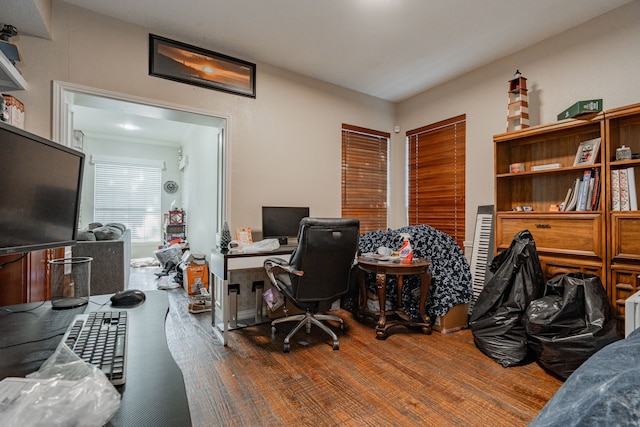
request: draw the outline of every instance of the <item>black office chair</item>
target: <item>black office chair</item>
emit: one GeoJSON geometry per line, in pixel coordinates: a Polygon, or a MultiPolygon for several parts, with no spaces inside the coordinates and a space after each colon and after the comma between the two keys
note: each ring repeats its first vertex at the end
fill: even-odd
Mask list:
{"type": "Polygon", "coordinates": [[[290,301],[306,313],[279,318],[272,321],[272,332],[275,337],[277,323],[295,321],[299,322],[284,339],[284,352],[290,352],[290,338],[304,325],[308,334],[313,323],[333,337],[333,350],[339,350],[339,342],[336,334],[321,320],[331,320],[339,322],[341,331],[345,329],[345,323],[339,316],[316,313],[330,309],[331,303],[347,292],[358,247],[359,235],[359,219],[305,218],[300,222],[298,237],[298,246],[291,256],[289,262],[279,258],[270,258],[264,261],[265,269],[273,285],[283,293],[286,301],[290,301]]]}

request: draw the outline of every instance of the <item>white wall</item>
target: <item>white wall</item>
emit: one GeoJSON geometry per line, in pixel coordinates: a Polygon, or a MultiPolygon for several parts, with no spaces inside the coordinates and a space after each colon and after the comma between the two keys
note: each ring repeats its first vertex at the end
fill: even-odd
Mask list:
{"type": "MultiPolygon", "coordinates": [[[[15,38],[23,57],[20,68],[30,87],[17,95],[26,105],[26,129],[44,136],[51,136],[51,80],[58,80],[206,110],[227,118],[231,160],[229,206],[230,226],[260,228],[260,206],[267,204],[308,205],[315,216],[340,216],[340,130],[342,122],[392,133],[392,176],[390,227],[404,224],[404,131],[464,113],[467,117],[467,241],[473,237],[476,206],[493,203],[493,135],[505,131],[507,106],[507,82],[518,67],[528,79],[533,124],[555,121],[557,113],[579,100],[603,97],[605,109],[640,102],[640,92],[635,78],[640,68],[638,45],[640,37],[640,2],[636,1],[574,29],[395,105],[385,101],[343,89],[263,64],[257,63],[257,99],[246,98],[148,76],[148,32],[170,37],[159,29],[151,30],[108,18],[67,4],[53,1],[52,41],[23,36],[15,38]],[[392,132],[394,124],[402,126],[399,135],[392,132]]],[[[222,53],[228,53],[220,46],[201,46],[222,53]]]]}
{"type": "MultiPolygon", "coordinates": [[[[394,104],[284,71],[261,63],[257,64],[257,98],[253,99],[148,76],[148,36],[150,32],[171,38],[160,29],[150,30],[103,16],[54,0],[52,18],[52,41],[22,35],[12,40],[20,45],[23,61],[18,65],[30,87],[16,95],[26,106],[26,130],[47,137],[51,137],[51,81],[56,80],[190,107],[228,118],[227,136],[230,147],[229,202],[228,211],[230,228],[249,226],[258,230],[261,225],[261,205],[309,205],[313,216],[340,216],[341,189],[341,124],[345,123],[389,132],[393,129],[394,104]]],[[[222,53],[230,53],[218,46],[201,46],[222,53]]],[[[179,41],[196,44],[187,39],[179,41]]]]}
{"type": "MultiPolygon", "coordinates": [[[[529,91],[529,108],[532,125],[555,122],[559,113],[579,100],[602,98],[605,110],[640,102],[640,84],[637,77],[640,69],[640,1],[634,1],[620,8],[557,36],[409,99],[398,105],[397,118],[404,132],[395,141],[400,145],[405,131],[465,113],[467,118],[466,240],[473,240],[477,206],[493,204],[494,193],[493,172],[493,135],[506,132],[508,80],[512,79],[516,69],[520,70],[527,79],[529,91]]],[[[396,179],[404,171],[395,169],[396,179]]]]}
{"type": "Polygon", "coordinates": [[[217,199],[218,199],[217,185],[218,161],[217,144],[219,129],[199,126],[193,133],[188,136],[188,141],[184,141],[182,153],[188,160],[188,164],[180,173],[182,177],[183,195],[182,206],[186,210],[187,231],[187,239],[192,253],[200,253],[207,256],[215,246],[217,199]]]}

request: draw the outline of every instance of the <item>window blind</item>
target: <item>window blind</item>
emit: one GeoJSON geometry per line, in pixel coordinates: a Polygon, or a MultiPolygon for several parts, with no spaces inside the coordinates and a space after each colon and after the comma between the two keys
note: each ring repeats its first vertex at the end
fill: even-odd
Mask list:
{"type": "Polygon", "coordinates": [[[131,229],[132,242],[161,242],[161,187],[162,172],[160,167],[122,163],[96,162],[95,167],[94,200],[94,221],[105,224],[112,222],[122,223],[131,229]]]}
{"type": "Polygon", "coordinates": [[[342,129],[342,218],[358,218],[360,222],[360,233],[376,230],[387,230],[388,178],[388,142],[391,134],[343,124],[342,129]]]}
{"type": "Polygon", "coordinates": [[[407,132],[408,144],[408,217],[409,225],[427,224],[448,234],[454,238],[460,247],[464,250],[465,226],[465,210],[466,116],[462,115],[407,132]]]}

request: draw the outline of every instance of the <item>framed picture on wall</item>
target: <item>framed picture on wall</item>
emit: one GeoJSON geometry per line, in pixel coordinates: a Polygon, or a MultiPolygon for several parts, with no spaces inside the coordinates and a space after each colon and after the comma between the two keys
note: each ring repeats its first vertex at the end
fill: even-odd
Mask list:
{"type": "Polygon", "coordinates": [[[252,63],[176,41],[149,34],[149,75],[202,87],[254,98],[256,94],[255,87],[256,65],[252,63]]]}

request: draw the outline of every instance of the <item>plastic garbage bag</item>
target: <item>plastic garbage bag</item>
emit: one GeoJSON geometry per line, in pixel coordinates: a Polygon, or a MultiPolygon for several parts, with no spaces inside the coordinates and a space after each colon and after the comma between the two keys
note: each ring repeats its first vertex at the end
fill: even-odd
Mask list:
{"type": "Polygon", "coordinates": [[[516,365],[522,362],[528,355],[527,337],[522,318],[530,302],[543,296],[544,288],[544,280],[533,237],[527,229],[517,233],[508,249],[495,257],[489,267],[493,275],[479,295],[470,318],[469,324],[476,346],[485,354],[505,367],[516,365]]]}
{"type": "Polygon", "coordinates": [[[529,345],[541,365],[549,371],[565,379],[595,352],[617,339],[615,315],[599,277],[593,274],[577,273],[570,273],[552,278],[546,284],[545,295],[541,298],[531,302],[525,313],[523,320],[529,340],[529,345]]]}

